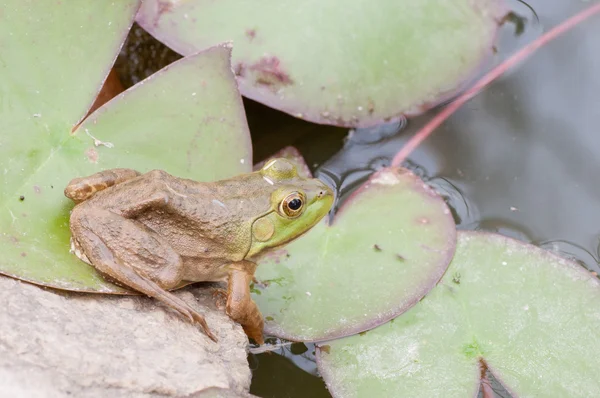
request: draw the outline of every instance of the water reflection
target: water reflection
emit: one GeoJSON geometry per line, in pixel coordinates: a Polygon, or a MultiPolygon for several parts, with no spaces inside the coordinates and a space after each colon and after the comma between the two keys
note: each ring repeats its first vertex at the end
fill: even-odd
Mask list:
{"type": "MultiPolygon", "coordinates": [[[[480,220],[479,213],[474,203],[470,203],[468,199],[463,193],[459,186],[458,186],[450,179],[442,177],[436,177],[425,181],[445,200],[452,213],[455,222],[458,228],[469,229],[474,229],[475,224],[480,220]]],[[[425,180],[422,176],[421,178],[425,180]]]]}
{"type": "Polygon", "coordinates": [[[513,220],[502,218],[494,218],[490,217],[480,219],[480,220],[464,229],[469,229],[493,232],[525,242],[531,242],[531,233],[526,226],[513,220]]]}
{"type": "Polygon", "coordinates": [[[363,145],[379,143],[380,142],[393,137],[399,133],[407,125],[407,118],[402,118],[389,124],[383,124],[370,128],[362,128],[350,130],[346,139],[346,147],[354,145],[363,145]]]}
{"type": "MultiPolygon", "coordinates": [[[[321,398],[331,397],[322,379],[315,376],[316,372],[316,366],[314,362],[308,363],[299,363],[298,360],[303,355],[292,355],[286,350],[283,355],[271,354],[261,354],[256,356],[250,355],[248,359],[253,369],[253,378],[250,393],[263,398],[304,398],[308,397],[321,398]],[[302,368],[312,369],[312,372],[307,372],[302,368]]],[[[315,347],[311,347],[309,351],[313,351],[315,347]]]]}
{"type": "Polygon", "coordinates": [[[574,261],[590,271],[596,273],[596,275],[600,274],[600,265],[597,257],[596,257],[582,246],[575,243],[562,240],[548,240],[550,241],[539,242],[537,245],[547,250],[551,251],[560,256],[574,261]]]}

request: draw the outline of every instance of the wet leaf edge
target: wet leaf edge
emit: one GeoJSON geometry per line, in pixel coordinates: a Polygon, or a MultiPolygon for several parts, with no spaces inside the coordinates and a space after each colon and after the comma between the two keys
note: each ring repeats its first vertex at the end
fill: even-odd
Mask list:
{"type": "MultiPolygon", "coordinates": [[[[468,73],[464,73],[462,77],[455,80],[449,89],[438,89],[434,100],[424,100],[413,104],[412,108],[371,119],[370,115],[364,115],[353,121],[351,116],[345,119],[341,116],[329,115],[325,118],[320,110],[307,110],[310,105],[297,100],[288,103],[284,106],[276,95],[258,86],[254,86],[242,76],[236,76],[242,96],[299,119],[318,124],[349,128],[365,128],[372,127],[385,123],[396,122],[406,117],[416,117],[440,105],[452,100],[470,87],[471,84],[493,57],[494,53],[493,46],[498,40],[500,27],[502,22],[501,16],[507,14],[510,10],[506,0],[488,0],[490,4],[485,6],[491,16],[482,15],[481,7],[474,2],[472,6],[482,17],[495,23],[489,23],[492,31],[486,51],[482,51],[478,61],[473,63],[468,73]]],[[[178,39],[177,34],[169,34],[167,30],[158,28],[157,22],[168,9],[163,10],[159,7],[157,14],[151,15],[141,12],[137,14],[136,21],[142,28],[158,41],[179,54],[184,55],[190,47],[194,45],[178,39]]],[[[166,6],[172,4],[173,0],[167,0],[166,6]]]]}

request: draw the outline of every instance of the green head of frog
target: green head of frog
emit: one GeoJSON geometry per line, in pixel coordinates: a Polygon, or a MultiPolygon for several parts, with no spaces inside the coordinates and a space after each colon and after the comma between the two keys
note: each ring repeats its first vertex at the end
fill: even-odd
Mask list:
{"type": "Polygon", "coordinates": [[[307,178],[299,176],[296,167],[286,159],[279,158],[267,162],[259,172],[265,184],[265,188],[270,189],[270,210],[252,222],[252,243],[247,257],[251,257],[269,248],[280,246],[296,238],[309,230],[323,218],[329,211],[333,203],[333,192],[325,183],[315,178],[307,178]]]}

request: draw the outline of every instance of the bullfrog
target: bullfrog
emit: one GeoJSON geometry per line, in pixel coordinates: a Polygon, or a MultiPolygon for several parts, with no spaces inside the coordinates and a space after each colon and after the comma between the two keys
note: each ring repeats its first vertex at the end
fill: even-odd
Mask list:
{"type": "Polygon", "coordinates": [[[160,169],[143,173],[130,169],[113,169],[101,171],[90,176],[71,180],[64,192],[75,204],[70,216],[71,251],[80,259],[94,267],[108,280],[157,299],[203,329],[207,336],[217,341],[202,315],[170,291],[193,282],[208,281],[222,281],[227,283],[227,289],[221,292],[226,300],[225,311],[231,319],[241,324],[247,335],[259,344],[263,344],[263,317],[250,295],[250,284],[254,277],[257,256],[291,241],[308,231],[328,213],[333,203],[333,191],[319,179],[301,177],[292,163],[280,157],[268,162],[260,170],[216,182],[202,182],[176,177],[160,169]]]}

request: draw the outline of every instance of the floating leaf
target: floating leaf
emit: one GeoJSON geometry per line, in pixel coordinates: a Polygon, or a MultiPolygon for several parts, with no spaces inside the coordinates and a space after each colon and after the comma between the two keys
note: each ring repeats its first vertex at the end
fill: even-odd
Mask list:
{"type": "Polygon", "coordinates": [[[92,143],[90,137],[110,141],[114,148],[99,148],[103,154],[96,162],[101,168],[116,167],[131,167],[146,171],[153,168],[161,168],[177,176],[202,181],[213,181],[252,171],[251,142],[242,103],[230,66],[230,48],[226,46],[217,46],[173,63],[119,96],[90,116],[75,132],[87,145],[92,143]]]}
{"type": "Polygon", "coordinates": [[[597,371],[600,366],[600,339],[595,337],[600,327],[600,281],[578,265],[539,248],[495,234],[476,232],[459,232],[455,256],[442,281],[418,304],[400,317],[365,334],[324,343],[318,351],[319,369],[334,397],[387,396],[430,397],[434,396],[455,397],[476,396],[482,364],[515,396],[534,397],[587,397],[598,396],[600,385],[597,371]]]}
{"type": "Polygon", "coordinates": [[[361,0],[331,1],[312,0],[299,3],[295,1],[193,0],[183,2],[172,0],[145,0],[136,19],[145,29],[174,50],[184,55],[226,40],[232,40],[235,46],[233,61],[242,94],[272,107],[313,122],[346,126],[364,126],[377,124],[388,118],[424,110],[451,94],[467,79],[472,76],[491,49],[500,19],[505,10],[504,0],[458,0],[454,1],[426,0],[386,0],[375,3],[361,0]]]}
{"type": "Polygon", "coordinates": [[[314,341],[354,334],[371,328],[385,322],[411,307],[427,293],[441,277],[453,254],[455,241],[455,226],[449,211],[442,199],[414,175],[403,169],[384,169],[374,174],[344,205],[329,226],[325,221],[317,225],[304,236],[281,249],[268,254],[260,260],[256,275],[259,282],[253,286],[254,297],[266,319],[265,332],[291,340],[314,341]]]}
{"type": "Polygon", "coordinates": [[[3,170],[0,219],[0,273],[47,286],[79,291],[126,292],[107,282],[92,268],[69,253],[69,212],[73,205],[62,193],[70,178],[91,174],[102,169],[117,167],[131,167],[143,172],[158,167],[178,176],[204,180],[228,177],[251,169],[251,145],[242,105],[230,65],[230,48],[219,46],[179,61],[117,97],[95,112],[76,131],[71,132],[72,127],[86,113],[108,72],[132,21],[138,2],[63,1],[36,5],[13,1],[10,20],[0,15],[0,45],[2,49],[0,86],[4,102],[0,116],[0,170],[3,170]]]}

